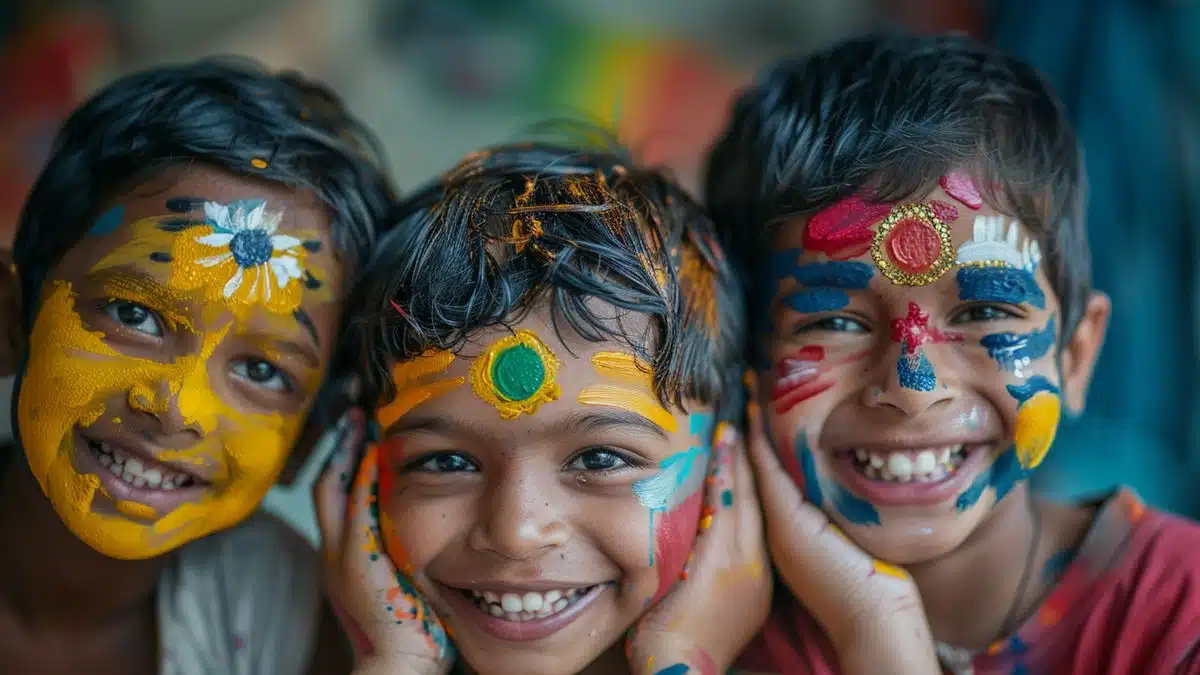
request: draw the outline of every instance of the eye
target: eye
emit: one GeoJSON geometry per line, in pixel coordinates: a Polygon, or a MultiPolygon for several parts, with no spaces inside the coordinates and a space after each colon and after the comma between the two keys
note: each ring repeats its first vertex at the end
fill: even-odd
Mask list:
{"type": "Polygon", "coordinates": [[[479,470],[471,459],[460,453],[452,452],[443,452],[416,459],[407,466],[405,470],[411,472],[447,473],[466,472],[475,472],[479,470]]]}
{"type": "Polygon", "coordinates": [[[861,322],[853,318],[844,316],[830,316],[816,321],[805,323],[797,327],[794,332],[798,334],[819,331],[852,333],[864,333],[869,332],[869,328],[861,322]]]}
{"type": "Polygon", "coordinates": [[[128,301],[115,300],[109,302],[103,306],[103,310],[109,318],[132,330],[154,337],[161,337],[163,333],[162,325],[155,313],[145,307],[128,301]]]}
{"type": "Polygon", "coordinates": [[[232,369],[235,375],[262,388],[274,391],[290,392],[294,390],[290,379],[279,369],[270,362],[259,359],[244,359],[232,363],[232,369]]]}
{"type": "Polygon", "coordinates": [[[1007,319],[1020,318],[1019,314],[1002,306],[986,304],[968,306],[951,319],[950,324],[994,321],[1007,319]]]}
{"type": "Polygon", "coordinates": [[[610,472],[619,470],[623,468],[638,466],[640,463],[630,459],[623,454],[609,448],[593,448],[584,451],[575,456],[567,466],[568,470],[574,471],[597,472],[610,472]]]}

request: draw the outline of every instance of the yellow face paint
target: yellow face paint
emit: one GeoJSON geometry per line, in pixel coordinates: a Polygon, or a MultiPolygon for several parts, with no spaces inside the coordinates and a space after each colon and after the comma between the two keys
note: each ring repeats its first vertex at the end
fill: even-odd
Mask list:
{"type": "Polygon", "coordinates": [[[398,363],[393,367],[392,376],[396,391],[395,399],[378,409],[376,413],[376,421],[381,429],[385,431],[412,409],[430,399],[445,393],[465,383],[465,377],[457,377],[429,382],[427,378],[445,371],[455,359],[454,354],[447,351],[430,351],[408,362],[398,363]]]}
{"type": "Polygon", "coordinates": [[[224,309],[241,319],[254,308],[264,308],[273,313],[289,315],[298,309],[306,293],[325,294],[317,300],[329,299],[326,285],[306,267],[309,247],[318,243],[315,237],[276,233],[283,212],[267,210],[265,200],[226,203],[204,202],[205,220],[178,226],[178,215],[146,218],[130,224],[131,240],[98,262],[91,271],[98,272],[117,267],[142,267],[150,260],[170,267],[169,287],[178,292],[195,294],[206,303],[224,309]]]}
{"type": "Polygon", "coordinates": [[[91,547],[114,558],[139,559],[160,555],[187,542],[236,524],[251,513],[277,478],[303,421],[302,414],[247,414],[223,400],[210,381],[209,360],[230,326],[201,335],[201,345],[194,353],[166,362],[126,355],[109,346],[101,332],[87,330],[75,307],[75,296],[68,282],[56,281],[43,302],[31,333],[29,357],[19,393],[18,417],[21,440],[33,472],[60,517],[71,531],[91,547]],[[107,404],[124,399],[132,409],[155,414],[176,414],[197,433],[194,447],[173,453],[216,465],[218,475],[196,501],[178,506],[168,513],[152,513],[148,506],[117,503],[103,491],[98,474],[77,469],[77,454],[88,451],[78,434],[104,416],[107,404]]]}
{"type": "Polygon", "coordinates": [[[522,329],[493,343],[471,366],[470,381],[477,396],[497,409],[502,419],[511,420],[522,414],[534,414],[539,406],[561,397],[561,390],[556,378],[560,363],[549,349],[534,332],[522,329]]]}
{"type": "Polygon", "coordinates": [[[1021,404],[1018,411],[1014,435],[1014,443],[1020,465],[1025,469],[1030,470],[1040,465],[1052,445],[1061,418],[1061,402],[1058,396],[1050,391],[1039,391],[1021,404]]]}
{"type": "Polygon", "coordinates": [[[653,380],[648,368],[644,367],[633,355],[617,352],[597,352],[592,359],[593,368],[602,376],[624,382],[631,386],[600,384],[589,386],[579,393],[578,400],[581,404],[617,407],[636,413],[655,423],[671,434],[678,430],[676,418],[663,407],[653,392],[653,380]]]}

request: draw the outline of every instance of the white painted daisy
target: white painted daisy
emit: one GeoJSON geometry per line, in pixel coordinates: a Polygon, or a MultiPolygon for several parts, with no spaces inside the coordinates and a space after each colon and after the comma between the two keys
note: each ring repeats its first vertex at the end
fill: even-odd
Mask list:
{"type": "Polygon", "coordinates": [[[282,218],[282,211],[267,211],[264,200],[244,200],[225,204],[209,201],[204,204],[206,221],[213,229],[212,233],[196,238],[197,243],[216,248],[227,248],[225,252],[196,260],[197,264],[207,267],[223,265],[231,261],[236,264],[236,269],[223,288],[225,298],[232,298],[246,280],[251,283],[250,296],[255,297],[261,291],[264,300],[270,301],[273,283],[279,289],[284,289],[292,282],[304,278],[304,270],[300,264],[302,253],[302,240],[296,237],[275,233],[282,218]]]}

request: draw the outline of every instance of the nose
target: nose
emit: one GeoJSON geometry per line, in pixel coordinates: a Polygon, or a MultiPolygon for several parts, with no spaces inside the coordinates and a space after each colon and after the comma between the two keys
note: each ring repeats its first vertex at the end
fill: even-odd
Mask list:
{"type": "Polygon", "coordinates": [[[569,537],[569,527],[559,506],[556,493],[558,486],[552,481],[539,481],[534,477],[511,470],[508,475],[489,488],[487,496],[481,503],[481,510],[475,526],[469,536],[470,545],[477,551],[492,553],[511,560],[529,560],[565,544],[569,537]]]}
{"type": "Polygon", "coordinates": [[[159,423],[163,435],[190,434],[201,437],[211,425],[211,418],[216,414],[218,401],[208,381],[206,361],[199,359],[189,359],[186,363],[182,360],[172,367],[176,372],[162,375],[149,381],[136,383],[130,390],[127,399],[131,409],[154,417],[159,423]]]}

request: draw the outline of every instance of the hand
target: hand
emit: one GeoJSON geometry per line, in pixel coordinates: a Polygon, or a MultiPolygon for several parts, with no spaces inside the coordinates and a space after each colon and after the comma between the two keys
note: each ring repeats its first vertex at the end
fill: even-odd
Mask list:
{"type": "Polygon", "coordinates": [[[338,425],[345,437],[315,489],[315,498],[332,605],[354,647],[356,664],[355,675],[379,674],[440,675],[448,672],[452,663],[452,649],[445,629],[408,579],[397,571],[383,547],[378,516],[378,455],[375,446],[368,447],[352,485],[350,480],[365,433],[365,420],[361,410],[353,407],[338,425]]]}
{"type": "Polygon", "coordinates": [[[778,459],[766,436],[758,405],[750,403],[748,419],[748,449],[762,503],[768,546],[778,575],[824,629],[838,653],[844,673],[941,673],[917,586],[902,568],[877,560],[854,544],[820,509],[806,501],[778,459]]]}
{"type": "Polygon", "coordinates": [[[700,531],[682,581],[632,628],[627,648],[633,674],[672,672],[671,666],[682,666],[699,675],[713,675],[724,672],[764,622],[770,607],[772,576],[766,557],[760,512],[751,471],[738,435],[729,424],[721,424],[717,431],[700,531]],[[732,503],[723,506],[723,495],[731,491],[732,503]]]}

